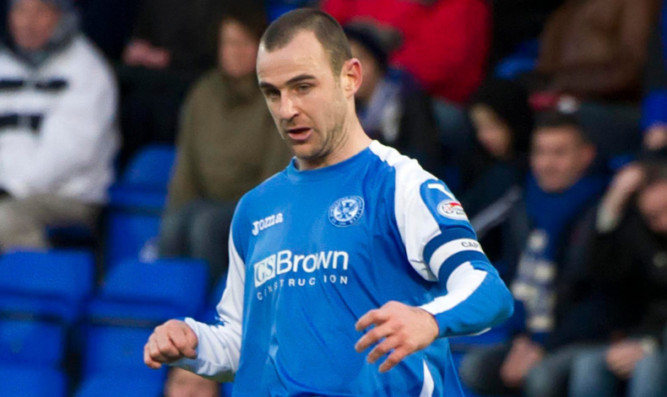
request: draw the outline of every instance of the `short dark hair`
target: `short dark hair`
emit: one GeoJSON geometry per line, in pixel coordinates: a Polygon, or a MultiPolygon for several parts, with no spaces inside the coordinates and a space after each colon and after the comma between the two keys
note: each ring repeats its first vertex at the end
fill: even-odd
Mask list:
{"type": "Polygon", "coordinates": [[[293,39],[296,34],[302,31],[310,31],[314,33],[322,47],[329,57],[330,65],[335,76],[340,72],[344,62],[352,58],[350,47],[345,34],[340,24],[330,15],[322,11],[311,8],[301,8],[286,13],[270,24],[260,40],[268,52],[285,47],[293,39]]]}
{"type": "Polygon", "coordinates": [[[240,1],[238,2],[226,2],[223,6],[221,21],[221,26],[230,21],[236,22],[243,26],[257,41],[259,41],[268,25],[266,13],[262,5],[255,1],[250,2],[240,1]]]}
{"type": "Polygon", "coordinates": [[[574,112],[569,113],[558,111],[545,111],[537,114],[536,119],[534,133],[545,128],[562,128],[569,127],[573,129],[584,143],[588,144],[592,144],[592,141],[583,128],[578,113],[574,112]]]}
{"type": "Polygon", "coordinates": [[[667,159],[654,159],[650,160],[646,160],[639,163],[643,167],[645,174],[645,178],[644,182],[643,187],[646,187],[658,183],[667,181],[667,159]]]}

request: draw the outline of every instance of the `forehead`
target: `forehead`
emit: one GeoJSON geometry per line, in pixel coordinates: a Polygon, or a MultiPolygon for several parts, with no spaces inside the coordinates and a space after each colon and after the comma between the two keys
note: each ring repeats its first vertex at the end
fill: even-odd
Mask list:
{"type": "Polygon", "coordinates": [[[275,85],[280,85],[293,77],[305,74],[312,75],[316,77],[321,77],[325,72],[331,74],[331,70],[328,62],[328,58],[321,45],[313,32],[307,31],[301,31],[295,35],[289,43],[281,48],[275,49],[272,51],[267,51],[263,44],[260,46],[257,60],[257,72],[259,81],[275,85]]]}
{"type": "Polygon", "coordinates": [[[578,130],[574,127],[568,126],[561,126],[559,127],[543,127],[539,128],[534,132],[533,143],[537,145],[575,145],[581,141],[578,130]]]}

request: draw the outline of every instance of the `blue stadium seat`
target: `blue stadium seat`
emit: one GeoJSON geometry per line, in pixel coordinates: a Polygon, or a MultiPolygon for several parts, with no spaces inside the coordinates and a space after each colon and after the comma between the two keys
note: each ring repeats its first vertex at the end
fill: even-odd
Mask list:
{"type": "Polygon", "coordinates": [[[197,316],[196,319],[203,322],[212,322],[216,319],[217,312],[216,308],[221,299],[223,294],[226,287],[227,278],[227,274],[224,274],[217,282],[214,287],[208,299],[203,308],[197,316]]]}
{"type": "Polygon", "coordinates": [[[56,369],[46,368],[40,368],[24,367],[13,365],[0,365],[0,395],[4,396],[21,397],[65,397],[67,392],[67,380],[64,374],[60,371],[56,369]]]}
{"type": "Polygon", "coordinates": [[[170,145],[149,145],[137,153],[118,182],[111,187],[109,193],[110,198],[106,214],[105,227],[105,261],[106,267],[110,267],[122,260],[129,259],[139,259],[141,251],[148,242],[158,236],[160,219],[166,203],[168,185],[175,160],[176,152],[174,147],[170,145]]]}
{"type": "Polygon", "coordinates": [[[72,322],[81,311],[84,301],[92,293],[94,282],[94,258],[92,253],[87,251],[53,250],[49,251],[20,251],[8,252],[0,257],[0,310],[7,312],[28,312],[41,315],[54,316],[67,322],[72,322]]]}
{"type": "Polygon", "coordinates": [[[127,380],[116,385],[116,393],[104,395],[153,395],[154,384],[163,384],[166,369],[155,371],[148,368],[143,364],[143,348],[154,327],[168,319],[194,315],[200,311],[205,300],[208,283],[208,268],[204,261],[187,259],[161,259],[153,262],[125,261],[110,269],[104,279],[101,287],[88,305],[84,329],[83,372],[84,382],[77,395],[92,395],[100,382],[104,383],[108,377],[127,380]],[[126,394],[118,388],[132,388],[136,380],[139,390],[146,390],[144,394],[126,394]]]}
{"type": "Polygon", "coordinates": [[[8,252],[0,257],[0,358],[2,362],[21,363],[55,367],[61,363],[66,349],[66,336],[71,327],[81,316],[86,301],[92,292],[93,284],[94,263],[92,253],[80,251],[56,251],[38,252],[8,252]]]}
{"type": "Polygon", "coordinates": [[[141,327],[123,324],[119,322],[118,324],[87,324],[84,328],[84,335],[83,364],[82,373],[83,379],[90,379],[112,375],[117,375],[121,377],[127,376],[163,382],[166,375],[166,367],[160,370],[152,370],[143,364],[143,348],[153,330],[153,327],[141,327]]]}
{"type": "Polygon", "coordinates": [[[176,151],[174,146],[153,144],[142,148],[133,158],[120,179],[119,184],[127,186],[132,186],[145,189],[162,190],[166,191],[171,176],[171,172],[175,161],[176,151]]]}
{"type": "Polygon", "coordinates": [[[109,271],[99,292],[91,301],[87,313],[90,320],[103,321],[110,319],[128,321],[139,321],[143,324],[154,322],[161,322],[169,318],[196,315],[203,306],[209,281],[208,268],[204,261],[189,259],[160,259],[153,262],[129,261],[121,262],[109,271]]]}
{"type": "Polygon", "coordinates": [[[95,376],[87,379],[81,384],[74,397],[116,397],[120,396],[127,397],[158,397],[162,396],[164,380],[160,378],[152,377],[134,376],[127,374],[104,374],[106,375],[95,376]]]}
{"type": "Polygon", "coordinates": [[[105,231],[105,244],[104,248],[105,264],[105,269],[110,269],[122,261],[127,260],[148,259],[141,253],[154,241],[158,238],[161,219],[157,213],[155,214],[122,210],[111,210],[107,215],[105,231]]]}
{"type": "Polygon", "coordinates": [[[164,207],[169,182],[175,161],[176,153],[175,147],[171,145],[149,145],[139,151],[132,160],[118,182],[110,188],[110,208],[117,208],[144,209],[158,211],[164,207]]]}

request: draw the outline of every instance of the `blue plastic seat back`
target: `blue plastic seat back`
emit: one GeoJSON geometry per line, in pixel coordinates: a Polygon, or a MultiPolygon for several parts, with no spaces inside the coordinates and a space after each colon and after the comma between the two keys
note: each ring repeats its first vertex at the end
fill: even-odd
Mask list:
{"type": "MultiPolygon", "coordinates": [[[[163,377],[164,373],[150,369],[143,363],[143,348],[154,328],[133,327],[89,324],[85,327],[84,336],[83,365],[83,378],[107,374],[131,374],[138,377],[163,377]]],[[[166,372],[166,367],[162,370],[166,372]]]]}
{"type": "Polygon", "coordinates": [[[62,363],[65,349],[65,327],[59,323],[32,320],[30,319],[8,318],[4,316],[0,319],[0,362],[12,364],[21,364],[56,368],[62,363]]]}
{"type": "Polygon", "coordinates": [[[0,391],[0,395],[4,396],[37,397],[65,397],[67,392],[67,378],[60,370],[49,368],[23,367],[15,365],[11,363],[5,364],[0,365],[0,381],[2,384],[0,391]]]}
{"type": "Polygon", "coordinates": [[[175,146],[169,145],[159,145],[155,144],[146,146],[137,153],[131,161],[121,178],[119,184],[132,186],[149,190],[159,190],[166,191],[170,179],[173,166],[175,162],[176,154],[175,146]]]}
{"type": "Polygon", "coordinates": [[[140,258],[143,250],[147,247],[150,242],[157,239],[159,232],[161,218],[156,214],[151,214],[120,211],[113,211],[108,215],[106,228],[105,261],[105,268],[111,268],[123,260],[134,260],[140,258]]]}
{"type": "Polygon", "coordinates": [[[83,381],[76,392],[75,397],[116,397],[120,396],[127,397],[161,397],[164,385],[164,377],[139,376],[122,373],[110,373],[90,377],[83,381]]]}
{"type": "Polygon", "coordinates": [[[94,284],[94,258],[92,253],[87,251],[67,251],[53,250],[51,251],[22,251],[8,252],[0,257],[0,310],[6,312],[29,312],[33,311],[41,315],[53,315],[59,317],[66,322],[73,321],[80,312],[83,302],[91,295],[94,284]]]}
{"type": "Polygon", "coordinates": [[[198,314],[196,318],[197,320],[210,323],[216,321],[217,313],[217,306],[221,299],[225,289],[226,288],[227,276],[225,273],[217,282],[214,286],[213,290],[208,298],[202,311],[198,314]]]}
{"type": "Polygon", "coordinates": [[[102,301],[124,303],[130,305],[142,303],[170,307],[180,311],[185,315],[194,315],[203,307],[209,282],[208,267],[204,261],[191,259],[159,259],[150,263],[133,260],[123,261],[108,272],[97,298],[102,301]]]}

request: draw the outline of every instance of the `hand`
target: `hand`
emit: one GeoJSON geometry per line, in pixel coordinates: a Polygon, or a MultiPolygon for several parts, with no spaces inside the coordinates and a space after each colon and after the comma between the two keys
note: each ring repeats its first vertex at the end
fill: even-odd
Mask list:
{"type": "Polygon", "coordinates": [[[362,331],[373,325],[375,326],[359,339],[354,347],[358,352],[362,352],[373,344],[378,343],[368,355],[367,359],[369,363],[374,363],[384,355],[389,354],[388,358],[379,367],[380,372],[386,372],[402,361],[407,356],[430,345],[438,337],[439,328],[434,316],[422,309],[410,306],[392,300],[378,309],[371,310],[361,317],[355,325],[356,331],[362,331]]]}
{"type": "Polygon", "coordinates": [[[544,351],[541,346],[533,342],[527,336],[519,336],[513,340],[512,346],[500,369],[501,379],[506,386],[513,388],[519,388],[523,383],[527,374],[537,363],[541,361],[544,355],[544,351]]]}
{"type": "Polygon", "coordinates": [[[616,217],[620,216],[624,209],[630,196],[638,190],[645,178],[645,173],[643,167],[636,163],[631,163],[620,170],[614,178],[607,192],[602,199],[602,205],[609,215],[616,217]]]}
{"type": "Polygon", "coordinates": [[[650,150],[659,150],[667,146],[667,124],[657,124],[652,126],[646,131],[643,142],[645,147],[650,150]]]}
{"type": "Polygon", "coordinates": [[[123,54],[123,62],[128,65],[133,66],[142,66],[155,69],[162,69],[168,66],[171,60],[171,54],[165,49],[151,45],[148,41],[139,39],[133,39],[126,47],[123,54]]]}
{"type": "Polygon", "coordinates": [[[632,340],[625,340],[612,344],[612,345],[607,352],[606,359],[608,367],[614,374],[623,379],[629,379],[636,365],[646,354],[641,344],[641,342],[632,340]]]}
{"type": "Polygon", "coordinates": [[[194,359],[197,355],[196,350],[198,343],[197,335],[194,332],[185,322],[177,320],[170,320],[165,323],[155,328],[144,348],[144,361],[147,366],[154,369],[159,369],[165,363],[170,363],[185,357],[194,359]]]}

